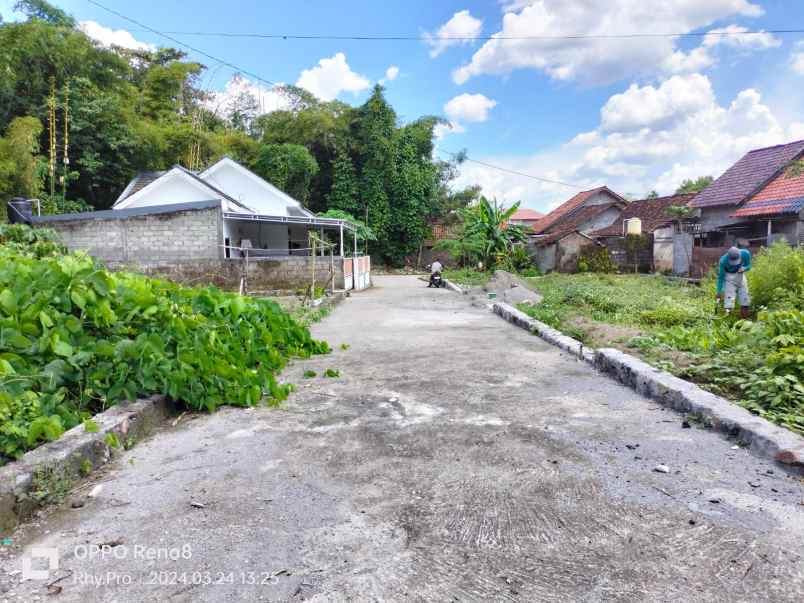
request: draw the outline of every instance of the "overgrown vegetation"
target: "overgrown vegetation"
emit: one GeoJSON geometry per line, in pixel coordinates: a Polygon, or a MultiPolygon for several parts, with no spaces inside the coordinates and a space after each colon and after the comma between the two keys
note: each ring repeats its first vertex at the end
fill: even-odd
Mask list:
{"type": "Polygon", "coordinates": [[[573,275],[550,275],[533,280],[534,287],[545,297],[540,305],[520,308],[537,319],[596,345],[600,343],[584,321],[597,325],[619,325],[631,328],[632,335],[604,343],[637,353],[653,364],[696,382],[710,390],[735,400],[753,412],[800,433],[804,433],[804,248],[792,248],[781,242],[758,254],[747,279],[758,312],[753,320],[742,320],[716,312],[714,280],[710,278],[699,287],[686,285],[657,276],[573,275]]]}
{"type": "Polygon", "coordinates": [[[286,398],[292,386],[278,383],[276,375],[291,357],[329,352],[328,344],[313,340],[308,331],[272,302],[225,293],[213,288],[193,289],[131,273],[106,271],[85,255],[63,255],[47,231],[18,226],[0,228],[0,240],[8,243],[0,247],[0,461],[4,462],[45,441],[52,440],[94,414],[124,400],[155,392],[167,395],[193,409],[211,411],[223,404],[250,406],[265,401],[273,404],[286,398]],[[21,240],[34,251],[24,251],[21,240]]]}
{"type": "Polygon", "coordinates": [[[520,204],[516,203],[506,210],[496,202],[481,196],[476,203],[458,210],[460,224],[454,237],[440,241],[435,245],[435,249],[449,252],[452,257],[461,267],[480,266],[486,270],[498,268],[514,271],[530,267],[532,263],[523,245],[527,238],[522,227],[508,223],[509,218],[518,210],[520,204]]]}

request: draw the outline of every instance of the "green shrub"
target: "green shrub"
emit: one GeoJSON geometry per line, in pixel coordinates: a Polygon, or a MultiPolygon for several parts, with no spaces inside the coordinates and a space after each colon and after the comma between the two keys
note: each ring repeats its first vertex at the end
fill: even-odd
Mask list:
{"type": "Polygon", "coordinates": [[[577,271],[583,273],[587,272],[600,273],[610,273],[617,272],[617,266],[612,260],[607,248],[594,245],[590,245],[582,250],[578,260],[577,271]]]}
{"type": "Polygon", "coordinates": [[[748,273],[749,288],[754,305],[761,307],[775,308],[790,307],[804,310],[804,247],[791,247],[782,241],[778,241],[769,248],[763,250],[754,257],[752,268],[748,273]]]}
{"type": "Polygon", "coordinates": [[[0,462],[20,456],[25,450],[56,437],[95,413],[124,400],[155,393],[165,394],[194,408],[212,410],[223,404],[247,406],[264,401],[280,401],[288,395],[291,386],[277,383],[275,376],[292,356],[305,357],[330,350],[326,343],[313,340],[308,332],[271,301],[244,297],[211,288],[193,289],[139,275],[101,270],[88,256],[72,255],[38,258],[27,257],[7,247],[0,247],[0,462]]]}

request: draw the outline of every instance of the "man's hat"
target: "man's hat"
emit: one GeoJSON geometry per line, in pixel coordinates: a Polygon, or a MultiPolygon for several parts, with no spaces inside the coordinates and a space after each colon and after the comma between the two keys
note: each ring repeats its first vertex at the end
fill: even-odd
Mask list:
{"type": "Polygon", "coordinates": [[[736,247],[732,247],[727,251],[728,261],[731,266],[737,266],[742,263],[742,259],[740,250],[736,247]]]}

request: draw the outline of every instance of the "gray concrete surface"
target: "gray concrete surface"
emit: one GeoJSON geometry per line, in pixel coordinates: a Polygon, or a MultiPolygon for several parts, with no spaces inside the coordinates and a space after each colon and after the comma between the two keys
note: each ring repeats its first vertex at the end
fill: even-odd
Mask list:
{"type": "Polygon", "coordinates": [[[2,548],[2,569],[16,573],[33,546],[57,547],[61,559],[48,580],[20,582],[20,573],[3,575],[0,599],[71,601],[481,601],[799,601],[804,593],[804,512],[801,483],[706,429],[682,428],[680,416],[595,372],[592,368],[448,291],[428,289],[414,277],[375,277],[376,288],[349,298],[313,330],[337,348],[333,355],[296,363],[284,375],[301,386],[284,409],[226,409],[214,415],[186,418],[122,455],[96,484],[87,484],[77,510],[68,504],[13,534],[13,544],[2,548]],[[340,369],[341,378],[302,380],[303,370],[340,369]],[[102,544],[112,552],[90,560],[85,546],[102,544]],[[172,549],[179,559],[146,559],[172,549]],[[662,463],[670,473],[653,471],[662,463]]]}

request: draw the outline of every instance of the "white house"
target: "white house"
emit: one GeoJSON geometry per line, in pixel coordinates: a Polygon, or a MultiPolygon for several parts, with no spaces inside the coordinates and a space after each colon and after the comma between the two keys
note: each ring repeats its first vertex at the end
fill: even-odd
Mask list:
{"type": "Polygon", "coordinates": [[[343,256],[343,229],[353,230],[353,226],[341,220],[316,217],[299,202],[229,157],[225,157],[205,170],[197,174],[177,165],[164,172],[140,172],[127,186],[113,205],[113,210],[141,208],[215,200],[220,200],[223,217],[223,241],[225,257],[240,256],[242,248],[251,248],[250,256],[307,255],[309,246],[307,231],[313,227],[323,235],[325,231],[337,231],[339,243],[339,255],[343,256]]]}
{"type": "Polygon", "coordinates": [[[56,228],[69,249],[85,251],[110,265],[138,266],[144,272],[159,271],[180,280],[197,281],[214,274],[222,283],[240,279],[242,273],[254,274],[254,282],[260,282],[262,288],[279,289],[295,288],[307,281],[312,269],[323,274],[318,280],[329,282],[333,288],[360,289],[370,286],[370,258],[360,257],[355,227],[347,221],[317,217],[294,199],[232,159],[226,157],[197,174],[178,165],[164,172],[142,172],[133,177],[110,210],[31,218],[33,224],[56,228]],[[316,258],[312,258],[309,230],[335,243],[326,249],[316,244],[316,258]],[[353,250],[344,249],[344,230],[353,232],[353,250]]]}

